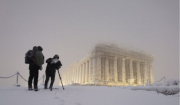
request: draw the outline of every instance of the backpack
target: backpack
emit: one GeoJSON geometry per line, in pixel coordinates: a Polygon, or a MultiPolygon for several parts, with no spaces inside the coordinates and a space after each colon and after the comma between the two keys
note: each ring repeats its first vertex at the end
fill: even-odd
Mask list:
{"type": "Polygon", "coordinates": [[[36,51],[35,56],[37,65],[40,66],[42,66],[44,63],[44,56],[41,51],[36,51]]]}
{"type": "Polygon", "coordinates": [[[25,55],[25,64],[29,64],[31,60],[33,55],[33,51],[31,50],[29,50],[25,55]]]}

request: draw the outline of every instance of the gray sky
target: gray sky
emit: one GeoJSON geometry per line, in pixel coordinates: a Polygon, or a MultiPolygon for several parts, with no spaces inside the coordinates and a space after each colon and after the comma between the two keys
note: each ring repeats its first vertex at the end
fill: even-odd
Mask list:
{"type": "MultiPolygon", "coordinates": [[[[25,53],[34,46],[42,46],[44,50],[43,51],[46,59],[55,55],[53,54],[58,54],[63,65],[62,71],[74,62],[84,57],[98,43],[113,43],[119,46],[122,45],[132,48],[139,49],[155,56],[154,67],[153,65],[155,81],[160,80],[164,75],[169,79],[179,79],[179,0],[62,0],[0,0],[0,52],[0,76],[9,76],[18,71],[27,79],[29,75],[28,65],[24,63],[25,53]]],[[[0,79],[0,85],[11,85],[16,82],[16,77],[9,79],[0,79]]],[[[43,65],[43,70],[38,73],[40,78],[45,72],[46,64],[43,65]]],[[[28,84],[21,79],[19,81],[21,85],[26,85],[28,84]]],[[[59,81],[58,75],[56,73],[56,81],[54,85],[57,85],[59,81]]]]}

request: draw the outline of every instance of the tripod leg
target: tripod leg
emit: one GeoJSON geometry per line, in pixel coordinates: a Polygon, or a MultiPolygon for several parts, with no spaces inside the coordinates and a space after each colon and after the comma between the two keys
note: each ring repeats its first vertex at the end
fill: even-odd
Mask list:
{"type": "Polygon", "coordinates": [[[62,87],[64,91],[64,87],[60,76],[59,69],[58,71],[59,76],[62,86],[62,87]]]}

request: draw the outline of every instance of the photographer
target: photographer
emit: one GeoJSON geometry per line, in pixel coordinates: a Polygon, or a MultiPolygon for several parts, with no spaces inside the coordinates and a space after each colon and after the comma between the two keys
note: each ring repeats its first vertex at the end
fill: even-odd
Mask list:
{"type": "Polygon", "coordinates": [[[50,77],[51,79],[51,81],[49,89],[53,90],[52,89],[55,78],[56,70],[59,70],[57,69],[61,68],[62,65],[60,61],[59,62],[59,57],[60,56],[56,55],[52,58],[48,58],[46,61],[47,65],[45,73],[46,73],[46,77],[44,89],[47,89],[47,85],[50,77]]]}

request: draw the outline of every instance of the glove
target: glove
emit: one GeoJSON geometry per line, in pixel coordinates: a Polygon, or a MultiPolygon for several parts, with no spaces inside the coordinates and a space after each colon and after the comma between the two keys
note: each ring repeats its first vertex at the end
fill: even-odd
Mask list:
{"type": "Polygon", "coordinates": [[[51,64],[55,64],[60,60],[56,59],[53,59],[51,62],[51,64]]]}

